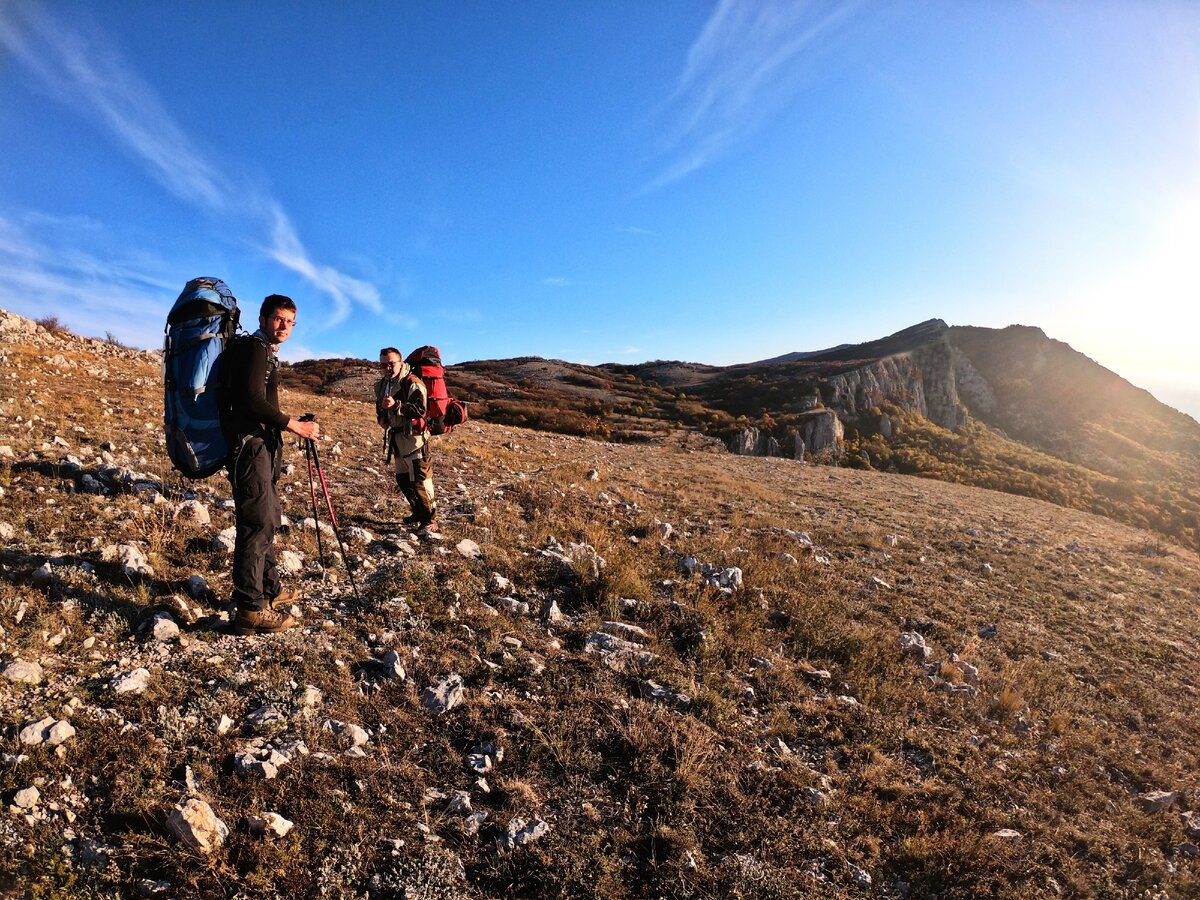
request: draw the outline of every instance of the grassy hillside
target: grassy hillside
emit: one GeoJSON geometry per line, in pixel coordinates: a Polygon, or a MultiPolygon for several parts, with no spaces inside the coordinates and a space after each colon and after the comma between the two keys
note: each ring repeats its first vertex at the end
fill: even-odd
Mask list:
{"type": "MultiPolygon", "coordinates": [[[[436,445],[445,542],[418,543],[403,532],[367,402],[285,390],[285,409],[315,409],[329,437],[320,446],[334,500],[348,544],[363,602],[357,604],[326,537],[323,567],[312,530],[295,525],[279,538],[301,565],[289,581],[306,595],[302,629],[252,640],[222,634],[229,561],[212,539],[231,522],[220,477],[193,486],[212,523],[190,520],[160,451],[158,369],[145,357],[97,359],[84,344],[5,348],[0,427],[3,543],[0,577],[0,670],[19,660],[42,666],[41,684],[0,682],[0,795],[8,806],[39,798],[0,819],[0,891],[16,896],[257,896],[592,897],[1188,897],[1200,894],[1198,795],[1200,643],[1190,625],[1200,584],[1200,562],[1154,533],[1024,497],[896,474],[611,443],[474,422],[436,445]],[[185,848],[167,826],[171,810],[187,798],[205,801],[230,831],[210,852],[185,848]],[[237,759],[259,740],[285,749],[303,740],[274,778],[239,773],[237,759]],[[464,679],[464,702],[438,716],[422,705],[423,692],[453,673],[464,679]],[[47,717],[72,723],[76,733],[57,748],[21,743],[21,730],[47,717]],[[295,826],[281,839],[256,837],[244,817],[280,813],[295,826]],[[107,546],[129,544],[143,551],[154,571],[127,575],[107,546]],[[155,612],[170,609],[182,634],[160,641],[146,630],[155,612]],[[113,468],[137,474],[100,495],[79,488],[113,468]],[[115,693],[114,680],[142,666],[150,675],[144,693],[115,693]],[[507,834],[543,821],[549,829],[514,850],[496,849],[507,834]],[[368,740],[352,754],[330,721],[360,725],[368,740]],[[596,654],[597,632],[641,645],[596,654]],[[209,588],[188,594],[193,575],[209,588]]],[[[301,464],[282,479],[286,513],[295,522],[312,513],[301,464]]]]}

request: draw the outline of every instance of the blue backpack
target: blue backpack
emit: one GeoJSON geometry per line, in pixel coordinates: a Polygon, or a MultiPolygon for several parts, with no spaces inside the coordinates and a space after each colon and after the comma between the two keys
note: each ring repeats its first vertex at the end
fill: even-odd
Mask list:
{"type": "Polygon", "coordinates": [[[201,479],[212,475],[225,464],[230,448],[221,427],[222,397],[221,354],[234,337],[239,321],[239,311],[236,299],[223,281],[215,278],[196,278],[188,281],[168,315],[163,351],[165,392],[164,403],[164,423],[167,452],[172,463],[186,478],[201,479]]]}

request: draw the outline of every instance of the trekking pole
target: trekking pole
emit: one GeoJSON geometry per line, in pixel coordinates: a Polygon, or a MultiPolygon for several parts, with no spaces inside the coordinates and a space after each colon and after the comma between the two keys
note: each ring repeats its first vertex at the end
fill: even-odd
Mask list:
{"type": "MultiPolygon", "coordinates": [[[[355,599],[361,605],[362,601],[357,589],[352,570],[349,557],[345,551],[333,506],[315,442],[307,438],[307,452],[311,454],[312,461],[321,484],[332,526],[351,584],[355,599]]],[[[315,415],[309,413],[300,420],[315,421],[315,415]]],[[[319,524],[317,530],[319,534],[319,524]]]]}
{"type": "Polygon", "coordinates": [[[316,498],[315,488],[313,458],[311,450],[312,441],[306,440],[305,445],[306,460],[310,487],[310,495],[312,504],[314,524],[319,556],[322,566],[325,564],[321,539],[316,498]]]}

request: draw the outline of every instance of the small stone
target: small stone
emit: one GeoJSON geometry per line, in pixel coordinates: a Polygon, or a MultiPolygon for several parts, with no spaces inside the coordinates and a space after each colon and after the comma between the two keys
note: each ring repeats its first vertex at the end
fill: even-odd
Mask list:
{"type": "Polygon", "coordinates": [[[899,639],[899,647],[902,654],[922,663],[928,660],[933,652],[926,644],[923,636],[918,632],[902,632],[899,639]]]}
{"type": "Polygon", "coordinates": [[[310,684],[306,686],[299,699],[300,706],[305,709],[313,709],[321,703],[323,699],[323,692],[315,686],[310,684]]]}
{"type": "Polygon", "coordinates": [[[468,539],[462,539],[456,546],[456,551],[465,558],[470,559],[475,559],[479,558],[482,552],[480,547],[475,541],[468,539]]]}
{"type": "Polygon", "coordinates": [[[356,724],[342,722],[338,720],[328,720],[324,723],[323,728],[334,735],[340,748],[346,750],[361,747],[370,742],[370,736],[365,730],[356,724]]]}
{"type": "Polygon", "coordinates": [[[40,803],[40,792],[36,786],[32,786],[17,791],[14,797],[14,805],[21,809],[33,809],[40,803]]]}
{"type": "Polygon", "coordinates": [[[1018,840],[1022,838],[1022,834],[1014,829],[1000,829],[991,833],[991,837],[1004,840],[1018,840]]]}
{"type": "Polygon", "coordinates": [[[452,673],[435,686],[431,686],[425,689],[421,696],[421,702],[433,715],[441,715],[459,705],[465,700],[465,691],[462,677],[456,673],[452,673]]]}
{"type": "Polygon", "coordinates": [[[512,588],[512,582],[498,573],[492,573],[489,580],[488,589],[490,593],[503,596],[509,594],[512,588]]]}
{"type": "Polygon", "coordinates": [[[587,480],[595,481],[599,480],[600,476],[598,470],[592,469],[587,472],[586,476],[587,480]]]}
{"type": "Polygon", "coordinates": [[[185,500],[175,509],[174,518],[179,521],[189,522],[199,526],[205,526],[211,523],[209,511],[204,504],[196,500],[185,500]]]}
{"type": "Polygon", "coordinates": [[[280,570],[288,574],[295,575],[300,574],[303,570],[304,566],[302,557],[296,552],[289,550],[284,550],[277,555],[277,564],[280,570]]]}
{"type": "Polygon", "coordinates": [[[10,663],[3,671],[4,678],[13,683],[22,683],[34,685],[40,684],[44,674],[41,666],[35,662],[27,662],[19,659],[10,663]]]}
{"type": "Polygon", "coordinates": [[[228,715],[222,714],[216,728],[216,731],[219,736],[228,733],[233,726],[234,722],[228,715]]]}
{"type": "Polygon", "coordinates": [[[244,821],[248,831],[253,837],[260,838],[265,836],[271,839],[277,839],[285,836],[295,827],[293,823],[277,813],[270,812],[260,816],[247,816],[244,821]]]}
{"type": "Polygon", "coordinates": [[[395,649],[387,651],[381,659],[380,663],[386,676],[390,678],[395,678],[402,681],[406,680],[406,673],[400,655],[395,649]]]}
{"type": "Polygon", "coordinates": [[[213,539],[213,549],[218,552],[233,553],[236,539],[236,526],[232,526],[219,532],[213,539]]]}
{"type": "Polygon", "coordinates": [[[177,639],[181,636],[179,627],[172,617],[167,612],[160,612],[154,616],[150,630],[154,640],[165,643],[177,639]]]}
{"type": "Polygon", "coordinates": [[[203,852],[211,852],[220,848],[228,834],[228,828],[216,815],[207,802],[193,798],[174,807],[168,812],[166,820],[169,830],[182,842],[193,849],[203,852]]]}
{"type": "Polygon", "coordinates": [[[978,632],[979,637],[983,639],[992,639],[996,637],[998,632],[998,627],[994,622],[981,627],[978,632]]]}
{"type": "Polygon", "coordinates": [[[1142,811],[1151,814],[1165,811],[1178,802],[1182,796],[1181,792],[1175,791],[1171,792],[1159,790],[1137,794],[1135,803],[1142,811]]]}
{"type": "Polygon", "coordinates": [[[517,847],[528,845],[539,839],[549,832],[550,828],[549,824],[539,819],[528,825],[523,818],[516,817],[509,822],[504,832],[496,841],[497,850],[503,852],[510,851],[517,847]]]}
{"type": "Polygon", "coordinates": [[[68,722],[63,719],[54,723],[48,730],[45,741],[46,746],[54,747],[62,744],[71,738],[76,734],[75,728],[68,722]]]}
{"type": "Polygon", "coordinates": [[[141,549],[133,544],[122,544],[117,547],[117,560],[121,566],[122,574],[128,577],[153,577],[154,571],[141,549]]]}
{"type": "Polygon", "coordinates": [[[142,693],[148,685],[150,677],[149,671],[145,667],[140,667],[117,676],[110,681],[109,687],[117,694],[133,693],[138,694],[142,693]]]}

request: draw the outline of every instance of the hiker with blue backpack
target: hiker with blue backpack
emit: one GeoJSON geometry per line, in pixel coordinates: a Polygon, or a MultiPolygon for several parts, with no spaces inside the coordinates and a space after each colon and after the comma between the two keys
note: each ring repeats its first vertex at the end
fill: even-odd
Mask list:
{"type": "Polygon", "coordinates": [[[293,626],[297,621],[283,609],[297,599],[292,592],[283,592],[276,566],[273,538],[282,516],[276,485],[281,469],[284,430],[311,442],[320,438],[320,423],[287,415],[279,409],[277,348],[289,338],[296,319],[296,305],[289,297],[274,294],[265,298],[260,309],[258,331],[236,338],[226,350],[223,364],[226,368],[224,391],[227,402],[221,421],[231,450],[227,469],[234,495],[236,534],[233,561],[233,597],[237,610],[230,626],[231,633],[243,635],[280,632],[293,626]]]}
{"type": "Polygon", "coordinates": [[[236,534],[232,572],[236,613],[229,630],[242,635],[279,632],[292,627],[296,620],[283,610],[297,599],[295,592],[283,591],[276,567],[273,538],[282,516],[276,485],[281,470],[282,432],[288,431],[304,439],[315,518],[317,514],[313,472],[317,474],[343,558],[345,553],[316,449],[321,429],[311,414],[295,418],[279,410],[277,347],[289,338],[296,319],[296,303],[284,295],[266,296],[259,311],[259,328],[252,334],[239,334],[240,308],[223,279],[203,277],[189,280],[170,310],[164,332],[164,425],[167,453],[174,467],[189,480],[205,479],[225,467],[234,492],[236,534]]]}

